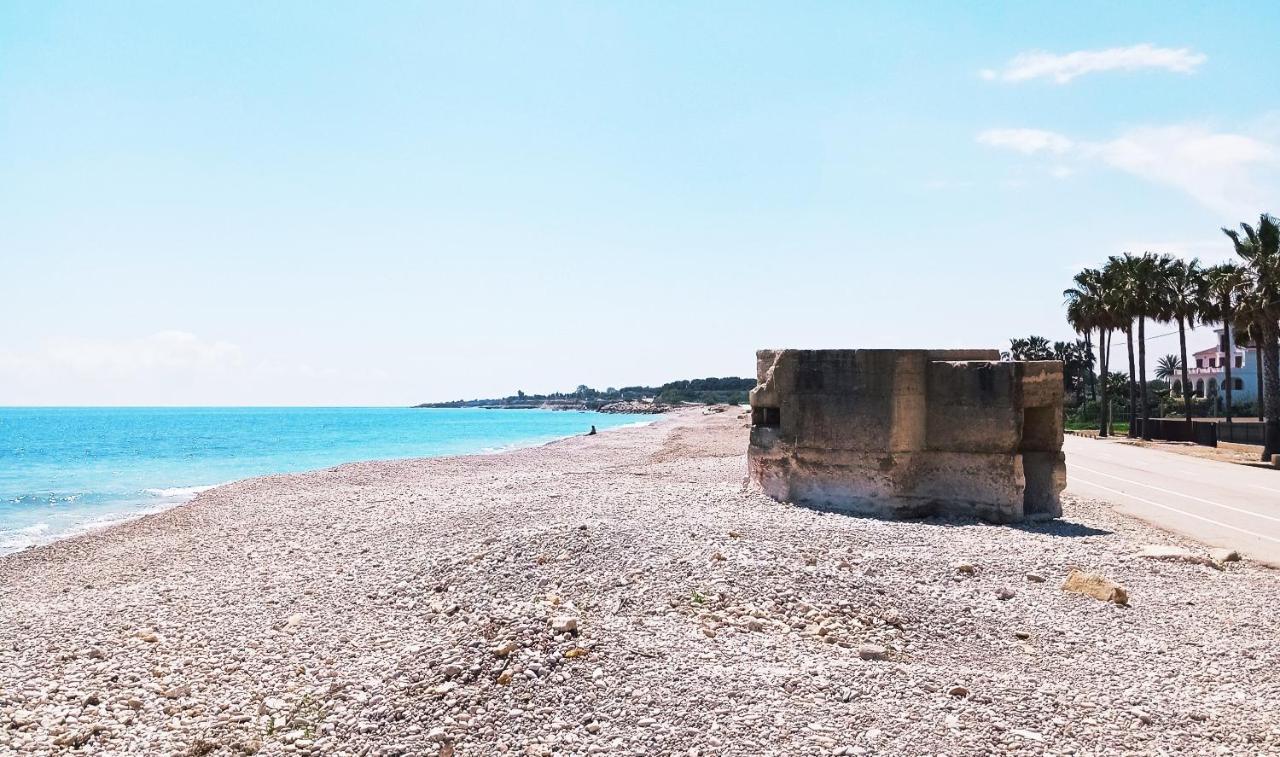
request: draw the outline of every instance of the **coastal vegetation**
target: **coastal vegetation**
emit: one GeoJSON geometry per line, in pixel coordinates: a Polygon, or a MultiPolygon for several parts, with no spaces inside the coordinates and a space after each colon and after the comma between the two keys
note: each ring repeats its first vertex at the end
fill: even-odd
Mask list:
{"type": "Polygon", "coordinates": [[[627,386],[619,388],[609,387],[602,391],[581,384],[571,392],[557,392],[546,394],[527,394],[522,390],[513,395],[500,398],[460,400],[421,404],[414,407],[429,408],[483,407],[510,409],[544,407],[564,409],[597,409],[618,403],[648,403],[671,406],[688,403],[701,404],[745,404],[748,400],[748,393],[756,384],[755,378],[726,377],[671,381],[660,386],[627,386]]]}
{"type": "MultiPolygon", "coordinates": [[[[1073,285],[1064,291],[1067,320],[1091,353],[1095,333],[1101,381],[1094,379],[1090,353],[1085,381],[1096,388],[1096,425],[1102,437],[1114,433],[1112,407],[1128,407],[1131,417],[1149,421],[1153,406],[1164,405],[1179,408],[1187,423],[1191,423],[1197,401],[1190,378],[1185,332],[1199,324],[1221,326],[1224,344],[1257,348],[1262,417],[1267,422],[1263,459],[1280,452],[1280,225],[1275,217],[1263,213],[1256,225],[1241,223],[1238,230],[1222,228],[1239,260],[1206,267],[1196,259],[1187,260],[1151,252],[1111,256],[1101,267],[1084,269],[1073,277],[1073,285]],[[1180,355],[1167,355],[1159,361],[1154,382],[1146,381],[1146,346],[1148,323],[1176,325],[1180,355]],[[1128,374],[1111,369],[1114,334],[1121,333],[1128,360],[1128,374]]],[[[1233,401],[1232,359],[1224,363],[1223,407],[1228,423],[1242,408],[1233,401]]],[[[1013,339],[1010,354],[1048,355],[1051,351],[1043,338],[1013,339]]],[[[1128,436],[1136,436],[1140,427],[1144,436],[1150,438],[1150,423],[1128,425],[1128,436]]],[[[1202,397],[1208,411],[1217,412],[1218,397],[1202,397]]]]}

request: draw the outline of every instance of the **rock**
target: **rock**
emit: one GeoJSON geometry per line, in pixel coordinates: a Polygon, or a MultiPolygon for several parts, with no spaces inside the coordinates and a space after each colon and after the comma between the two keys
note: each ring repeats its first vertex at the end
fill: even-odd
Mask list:
{"type": "Polygon", "coordinates": [[[1026,580],[1033,583],[1042,583],[1046,580],[1043,576],[1035,573],[1028,573],[1024,576],[1026,580]]]}
{"type": "Polygon", "coordinates": [[[957,573],[965,575],[973,575],[977,572],[975,568],[972,564],[966,563],[960,563],[954,566],[954,569],[957,573]]]}
{"type": "Polygon", "coordinates": [[[1168,545],[1147,545],[1132,556],[1136,557],[1150,559],[1185,562],[1219,568],[1218,561],[1202,555],[1197,554],[1186,548],[1168,545]]]}
{"type": "Polygon", "coordinates": [[[1128,605],[1128,595],[1123,587],[1101,575],[1077,570],[1072,570],[1062,586],[1063,591],[1085,595],[1099,600],[1112,602],[1118,605],[1128,605]]]}
{"type": "Polygon", "coordinates": [[[1237,562],[1241,560],[1240,554],[1235,550],[1227,548],[1213,548],[1209,550],[1209,557],[1216,562],[1220,563],[1237,562]]]}
{"type": "Polygon", "coordinates": [[[507,641],[495,647],[492,651],[495,656],[502,658],[507,657],[519,649],[519,644],[514,641],[507,641]]]}
{"type": "Polygon", "coordinates": [[[886,648],[882,646],[874,644],[864,644],[858,647],[858,654],[861,659],[866,660],[885,660],[888,656],[888,652],[886,648]]]}
{"type": "Polygon", "coordinates": [[[1029,639],[1031,635],[1028,631],[1019,630],[1014,632],[1015,637],[1019,639],[1024,640],[1029,639]]]}
{"type": "Polygon", "coordinates": [[[1012,598],[1015,594],[1009,587],[1001,587],[994,592],[998,600],[1007,600],[1012,598]]]}
{"type": "Polygon", "coordinates": [[[263,702],[264,707],[269,711],[276,711],[281,710],[288,706],[284,699],[276,697],[267,697],[263,702]]]}
{"type": "Polygon", "coordinates": [[[445,678],[448,679],[454,678],[462,674],[462,668],[456,664],[446,664],[442,669],[442,673],[445,678]]]}
{"type": "Polygon", "coordinates": [[[427,738],[433,742],[443,742],[447,737],[447,730],[443,727],[434,727],[429,732],[427,738]]]}
{"type": "Polygon", "coordinates": [[[577,632],[579,620],[576,617],[566,616],[553,617],[550,622],[553,630],[556,634],[571,633],[577,632]]]}
{"type": "Polygon", "coordinates": [[[965,698],[969,696],[969,691],[966,687],[957,685],[948,690],[948,694],[951,696],[961,698],[965,698]]]}
{"type": "Polygon", "coordinates": [[[1130,708],[1130,713],[1142,723],[1145,725],[1149,725],[1154,721],[1151,715],[1138,707],[1130,708]]]}

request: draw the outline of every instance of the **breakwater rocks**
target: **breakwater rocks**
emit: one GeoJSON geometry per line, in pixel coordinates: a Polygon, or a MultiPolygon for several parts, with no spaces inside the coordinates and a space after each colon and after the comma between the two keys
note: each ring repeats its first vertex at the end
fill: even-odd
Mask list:
{"type": "Polygon", "coordinates": [[[675,410],[674,406],[653,402],[621,401],[601,405],[597,410],[604,413],[631,414],[660,414],[675,410]]]}

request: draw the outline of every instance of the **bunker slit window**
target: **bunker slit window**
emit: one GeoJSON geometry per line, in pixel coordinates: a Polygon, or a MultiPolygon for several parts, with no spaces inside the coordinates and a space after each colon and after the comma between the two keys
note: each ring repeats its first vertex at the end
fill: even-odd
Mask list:
{"type": "Polygon", "coordinates": [[[776,407],[755,407],[752,412],[752,421],[754,426],[771,427],[780,427],[780,408],[776,407]]]}

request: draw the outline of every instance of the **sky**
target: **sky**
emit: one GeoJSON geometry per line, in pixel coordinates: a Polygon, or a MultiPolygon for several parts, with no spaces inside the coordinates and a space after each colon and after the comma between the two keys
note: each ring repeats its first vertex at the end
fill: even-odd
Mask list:
{"type": "MultiPolygon", "coordinates": [[[[285,3],[0,3],[0,405],[387,405],[754,373],[754,350],[767,347],[1003,347],[1015,335],[1068,339],[1061,294],[1075,272],[1123,251],[1166,252],[1216,262],[1232,255],[1221,228],[1280,210],[1280,101],[1273,95],[1280,61],[1280,3],[862,3],[285,3]]],[[[1150,362],[1177,349],[1177,336],[1149,340],[1150,362]]],[[[1189,338],[1192,351],[1211,342],[1203,330],[1189,338]]]]}

